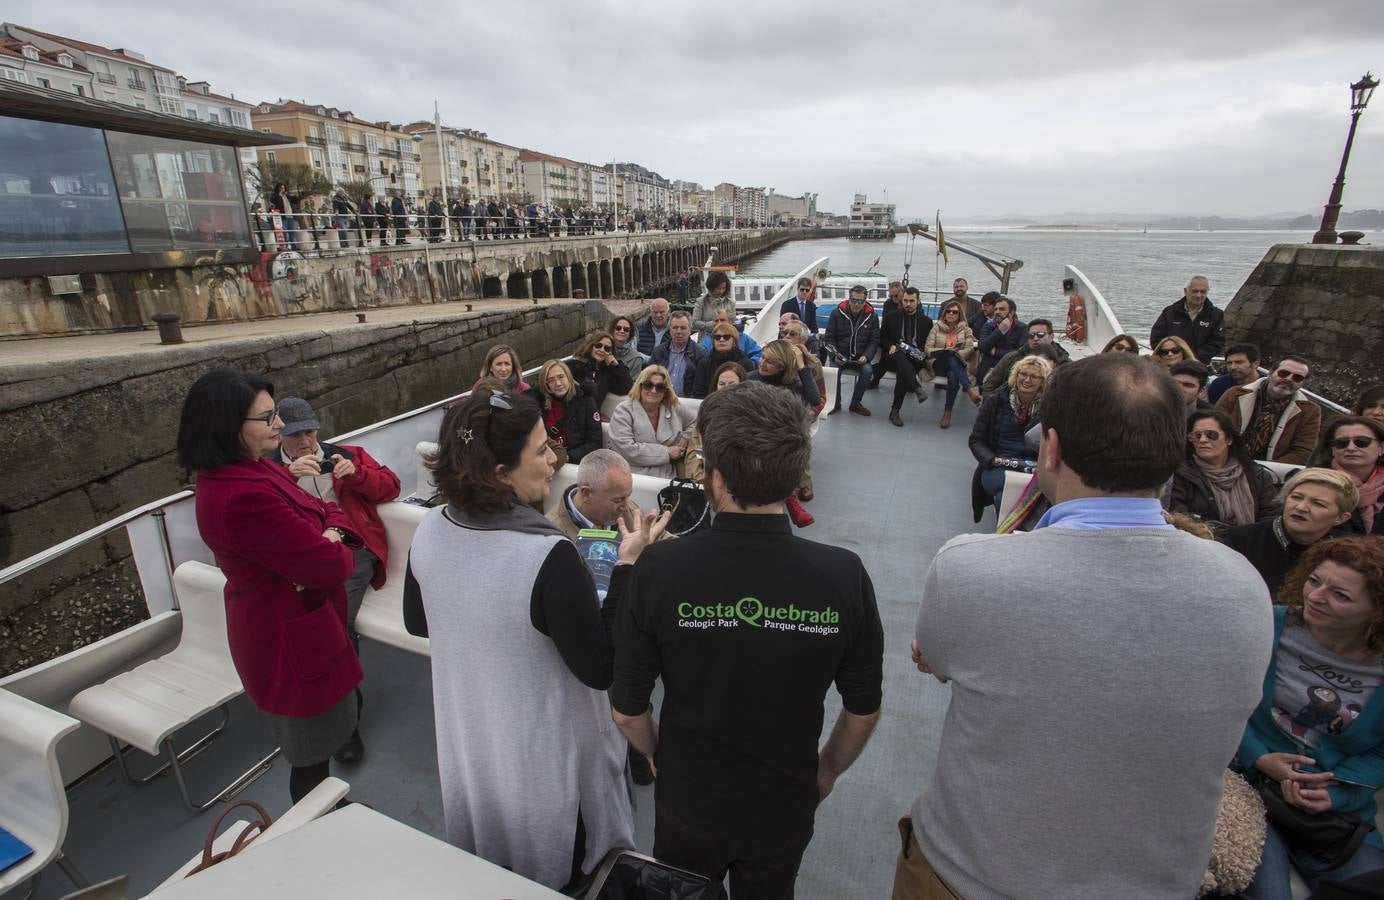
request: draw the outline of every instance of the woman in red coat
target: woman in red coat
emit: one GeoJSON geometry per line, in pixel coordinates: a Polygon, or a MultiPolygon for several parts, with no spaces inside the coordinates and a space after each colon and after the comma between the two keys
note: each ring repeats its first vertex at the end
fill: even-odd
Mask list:
{"type": "Polygon", "coordinates": [[[225,601],[230,653],[248,696],[267,717],[291,769],[290,792],[295,803],[329,774],[329,758],[350,737],[357,720],[353,693],[363,674],[347,633],[345,583],[355,566],[351,545],[360,543],[340,509],[307,494],[271,456],[279,447],[282,422],[277,416],[272,384],[254,373],[219,370],[202,375],[190,390],[183,407],[177,441],[178,462],[196,475],[196,514],[200,532],[226,578],[225,601]]]}

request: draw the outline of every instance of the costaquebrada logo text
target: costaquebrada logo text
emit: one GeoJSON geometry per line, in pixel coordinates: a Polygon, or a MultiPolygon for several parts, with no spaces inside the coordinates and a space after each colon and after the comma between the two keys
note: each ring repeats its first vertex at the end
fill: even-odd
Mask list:
{"type": "Polygon", "coordinates": [[[739,627],[741,623],[758,628],[823,635],[839,634],[839,612],[829,606],[820,610],[804,609],[792,603],[784,606],[770,606],[753,597],[745,597],[733,604],[719,603],[701,605],[688,602],[679,603],[676,609],[679,628],[711,629],[739,627]]]}

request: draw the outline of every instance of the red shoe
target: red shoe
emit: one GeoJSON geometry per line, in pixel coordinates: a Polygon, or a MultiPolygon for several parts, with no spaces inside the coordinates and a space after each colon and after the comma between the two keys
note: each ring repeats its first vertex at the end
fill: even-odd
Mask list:
{"type": "Polygon", "coordinates": [[[815,519],[802,505],[795,492],[785,502],[787,511],[794,526],[798,528],[805,528],[815,523],[815,519]]]}

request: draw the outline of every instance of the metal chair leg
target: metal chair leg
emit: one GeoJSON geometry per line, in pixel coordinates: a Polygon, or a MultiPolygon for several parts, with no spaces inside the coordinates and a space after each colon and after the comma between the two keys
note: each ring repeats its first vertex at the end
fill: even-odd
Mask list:
{"type": "Polygon", "coordinates": [[[194,803],[191,799],[180,763],[180,756],[174,751],[171,740],[164,741],[164,751],[168,761],[165,767],[170,767],[184,803],[191,811],[200,811],[206,809],[219,801],[234,795],[259,777],[270,768],[274,759],[279,755],[281,748],[276,747],[267,755],[206,801],[200,804],[194,803]]]}
{"type": "Polygon", "coordinates": [[[85,878],[66,855],[60,851],[54,861],[74,885],[79,888],[84,888],[90,886],[90,882],[85,878]]]}
{"type": "MultiPolygon", "coordinates": [[[[137,778],[131,775],[125,760],[125,754],[130,748],[121,748],[119,741],[113,736],[108,736],[120,774],[127,784],[136,785],[147,784],[170,768],[167,762],[146,776],[137,778]]],[[[204,749],[219,734],[228,726],[230,715],[229,705],[224,704],[218,708],[221,715],[221,720],[218,726],[191,744],[177,756],[179,760],[185,760],[204,749]]]]}

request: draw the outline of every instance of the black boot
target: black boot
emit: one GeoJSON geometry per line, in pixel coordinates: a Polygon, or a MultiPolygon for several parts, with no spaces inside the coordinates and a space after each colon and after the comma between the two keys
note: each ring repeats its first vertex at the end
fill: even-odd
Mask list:
{"type": "Polygon", "coordinates": [[[355,693],[358,710],[358,723],[352,734],[344,744],[336,752],[333,757],[338,763],[347,764],[356,763],[363,759],[365,750],[359,729],[359,716],[363,706],[363,695],[357,687],[355,693]]]}

